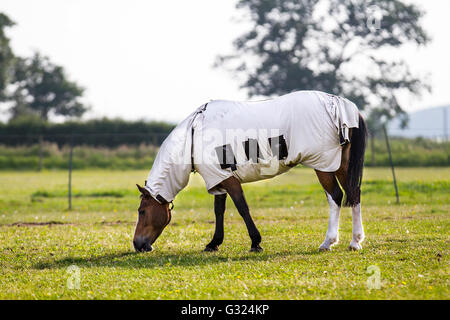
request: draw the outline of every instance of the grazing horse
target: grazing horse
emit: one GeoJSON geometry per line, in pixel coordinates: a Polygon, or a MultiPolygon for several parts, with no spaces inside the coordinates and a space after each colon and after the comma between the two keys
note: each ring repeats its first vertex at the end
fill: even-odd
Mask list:
{"type": "Polygon", "coordinates": [[[355,104],[344,98],[317,91],[298,91],[274,99],[255,102],[243,102],[215,100],[201,106],[176,127],[162,144],[144,186],[136,185],[141,193],[138,219],[133,241],[136,251],[152,251],[152,245],[171,220],[171,205],[174,198],[187,184],[191,172],[198,172],[204,179],[208,192],[214,195],[214,208],[216,219],[214,236],[206,246],[205,251],[217,251],[224,238],[224,214],[227,195],[231,197],[247,228],[251,241],[251,251],[261,251],[261,236],[251,216],[241,185],[243,183],[270,178],[285,172],[298,164],[313,168],[325,192],[329,206],[329,222],[325,239],[318,250],[328,250],[338,242],[339,214],[344,195],[341,186],[345,193],[344,205],[352,207],[353,235],[349,248],[353,250],[360,250],[364,235],[361,216],[360,191],[367,134],[366,125],[355,104]]]}

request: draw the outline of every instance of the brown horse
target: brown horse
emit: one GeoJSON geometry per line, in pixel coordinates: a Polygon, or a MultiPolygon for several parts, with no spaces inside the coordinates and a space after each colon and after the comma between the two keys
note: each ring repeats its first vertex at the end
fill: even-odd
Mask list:
{"type": "MultiPolygon", "coordinates": [[[[338,242],[338,236],[339,214],[344,195],[341,186],[346,196],[344,204],[352,207],[353,229],[353,237],[348,249],[359,250],[364,237],[364,233],[361,216],[360,195],[360,190],[367,133],[365,122],[357,110],[356,125],[346,132],[347,139],[343,139],[341,131],[336,130],[336,137],[340,152],[340,164],[337,170],[329,171],[322,171],[315,168],[318,179],[324,189],[329,205],[329,221],[328,228],[324,242],[320,245],[319,250],[330,250],[331,246],[338,242]]],[[[138,210],[139,214],[133,241],[136,251],[152,251],[152,245],[171,220],[171,208],[172,196],[165,194],[161,191],[158,195],[147,183],[145,187],[137,186],[141,194],[141,202],[138,210]]],[[[215,231],[212,239],[206,246],[205,251],[217,251],[224,238],[224,216],[227,193],[231,198],[245,223],[251,240],[251,251],[261,251],[261,236],[251,216],[241,185],[245,180],[236,174],[231,175],[216,184],[212,190],[223,190],[214,196],[214,210],[216,218],[215,231]]],[[[159,168],[159,154],[151,171],[158,171],[159,177],[168,184],[173,184],[174,178],[166,178],[167,175],[175,175],[176,169],[165,171],[159,168]],[[159,171],[165,172],[162,175],[159,171]]],[[[231,163],[221,163],[221,169],[236,173],[239,166],[233,158],[231,163]]],[[[174,145],[173,140],[168,138],[161,147],[160,153],[164,153],[168,146],[174,145]]],[[[182,181],[174,179],[179,186],[175,188],[177,192],[184,187],[187,182],[185,176],[182,181]]],[[[191,116],[191,120],[206,110],[206,104],[191,116]]],[[[192,168],[203,168],[195,163],[191,148],[191,161],[192,168]]],[[[297,160],[294,164],[286,161],[285,167],[291,167],[304,162],[297,160]]],[[[194,137],[194,131],[191,121],[187,127],[194,137]]],[[[330,96],[331,101],[342,101],[340,97],[330,96]]],[[[155,173],[151,173],[148,179],[155,179],[155,173]]],[[[307,112],[303,109],[301,117],[307,112]]],[[[277,153],[284,148],[278,147],[277,153]]],[[[283,158],[278,154],[278,161],[283,158]]],[[[230,157],[224,155],[228,162],[230,157]]],[[[323,131],[325,127],[319,123],[323,131]]],[[[280,170],[273,175],[280,174],[280,170]]],[[[349,102],[345,98],[345,104],[349,102]]]]}

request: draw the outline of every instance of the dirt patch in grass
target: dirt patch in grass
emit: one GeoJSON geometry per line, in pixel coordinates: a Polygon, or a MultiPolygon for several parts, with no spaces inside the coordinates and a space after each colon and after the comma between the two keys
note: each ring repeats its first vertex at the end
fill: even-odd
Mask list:
{"type": "Polygon", "coordinates": [[[62,225],[75,225],[72,223],[67,223],[56,221],[50,221],[46,222],[18,222],[10,224],[6,224],[5,226],[15,226],[19,227],[38,226],[43,226],[62,225]]]}

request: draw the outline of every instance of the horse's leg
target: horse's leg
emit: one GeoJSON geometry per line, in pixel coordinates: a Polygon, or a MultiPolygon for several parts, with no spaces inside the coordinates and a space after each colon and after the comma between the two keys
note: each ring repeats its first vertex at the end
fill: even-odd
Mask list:
{"type": "MultiPolygon", "coordinates": [[[[349,250],[358,250],[362,249],[361,243],[363,242],[365,236],[362,221],[361,208],[360,199],[360,195],[358,195],[358,201],[357,205],[351,207],[352,211],[353,236],[349,246],[349,250]]],[[[345,192],[346,187],[345,187],[347,179],[347,171],[339,169],[336,174],[340,183],[344,188],[345,192]]]]}
{"type": "Polygon", "coordinates": [[[361,243],[362,243],[365,237],[364,228],[363,229],[361,210],[361,205],[359,202],[356,206],[352,207],[352,212],[353,232],[353,236],[349,246],[350,251],[351,250],[358,250],[362,249],[361,243]]]}
{"type": "Polygon", "coordinates": [[[329,205],[329,222],[325,240],[324,241],[319,248],[320,251],[326,251],[331,250],[331,246],[338,243],[339,237],[339,218],[340,210],[343,194],[336,179],[335,173],[331,172],[323,172],[316,170],[316,173],[321,184],[325,191],[329,205]]]}
{"type": "Polygon", "coordinates": [[[239,213],[243,218],[247,228],[250,237],[252,242],[250,251],[258,252],[263,250],[260,246],[261,236],[253,221],[240,183],[235,177],[230,177],[222,182],[221,185],[227,192],[231,197],[239,213]]]}
{"type": "Polygon", "coordinates": [[[224,236],[224,224],[223,226],[224,219],[224,215],[227,195],[224,194],[214,196],[214,208],[216,220],[214,236],[210,243],[206,245],[205,251],[218,251],[218,246],[222,244],[224,236]]]}
{"type": "MultiPolygon", "coordinates": [[[[352,206],[352,210],[353,236],[349,246],[349,250],[358,250],[362,249],[361,244],[365,237],[361,213],[360,195],[361,194],[357,193],[357,204],[354,206],[352,206]]],[[[350,143],[343,148],[342,155],[341,166],[336,173],[339,182],[344,189],[347,195],[347,176],[350,154],[350,143]]]]}

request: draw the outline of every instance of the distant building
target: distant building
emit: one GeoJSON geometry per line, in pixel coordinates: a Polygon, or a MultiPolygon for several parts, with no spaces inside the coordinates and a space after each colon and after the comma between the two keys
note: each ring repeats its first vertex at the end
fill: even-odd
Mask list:
{"type": "Polygon", "coordinates": [[[388,129],[390,135],[392,136],[412,138],[421,137],[428,138],[440,141],[448,141],[449,136],[450,112],[450,105],[446,106],[442,106],[424,109],[409,113],[409,121],[408,126],[404,129],[400,129],[400,120],[395,119],[389,124],[388,129]]]}

